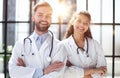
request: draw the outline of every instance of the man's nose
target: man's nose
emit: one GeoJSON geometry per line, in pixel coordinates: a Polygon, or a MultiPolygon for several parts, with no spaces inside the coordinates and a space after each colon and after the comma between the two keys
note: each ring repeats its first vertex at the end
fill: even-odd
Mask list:
{"type": "Polygon", "coordinates": [[[48,16],[47,15],[43,15],[42,20],[47,20],[48,18],[48,16]]]}

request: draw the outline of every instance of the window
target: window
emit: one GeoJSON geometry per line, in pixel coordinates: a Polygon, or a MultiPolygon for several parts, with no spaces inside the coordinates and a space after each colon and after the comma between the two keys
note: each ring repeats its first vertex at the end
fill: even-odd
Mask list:
{"type": "Polygon", "coordinates": [[[4,77],[3,70],[4,70],[3,67],[4,63],[3,62],[3,53],[2,55],[3,49],[3,43],[2,45],[3,41],[2,43],[3,40],[3,36],[2,38],[3,32],[2,27],[3,29],[2,25],[3,19],[2,21],[3,17],[2,18],[3,14],[3,0],[0,0],[0,78],[3,78],[4,77]]]}
{"type": "Polygon", "coordinates": [[[1,40],[0,45],[0,78],[9,78],[8,69],[8,61],[11,54],[12,49],[16,40],[23,38],[28,36],[30,32],[30,24],[31,24],[30,20],[31,16],[30,18],[31,11],[30,13],[31,9],[30,4],[31,3],[33,2],[30,0],[0,0],[0,42],[1,40]],[[24,31],[23,29],[24,27],[24,31]]]}
{"type": "Polygon", "coordinates": [[[30,0],[16,0],[16,5],[15,14],[16,12],[15,19],[17,21],[29,21],[30,19],[30,0]]]}
{"type": "Polygon", "coordinates": [[[115,23],[120,23],[120,9],[119,11],[120,4],[119,6],[120,0],[115,0],[115,23]]]}
{"type": "Polygon", "coordinates": [[[0,21],[2,21],[3,9],[3,0],[0,0],[0,21]]]}

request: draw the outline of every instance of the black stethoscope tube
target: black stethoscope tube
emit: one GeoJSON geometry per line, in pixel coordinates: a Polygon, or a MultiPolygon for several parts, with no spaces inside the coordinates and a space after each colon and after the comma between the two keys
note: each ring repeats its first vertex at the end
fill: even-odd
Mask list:
{"type": "MultiPolygon", "coordinates": [[[[53,47],[53,41],[54,37],[53,33],[49,30],[49,32],[50,32],[52,36],[51,47],[49,56],[50,58],[52,53],[53,47]]],[[[25,46],[25,41],[28,39],[30,42],[30,46],[32,46],[32,41],[29,37],[29,36],[24,39],[24,44],[25,46]]],[[[21,56],[24,56],[22,53],[21,56]]],[[[31,54],[34,55],[34,53],[31,54]]],[[[25,47],[24,46],[24,48],[25,48],[25,47]]]]}
{"type": "MultiPolygon", "coordinates": [[[[77,48],[77,54],[79,54],[79,49],[82,51],[86,51],[84,50],[86,49],[79,47],[78,46],[76,42],[77,48]]],[[[88,52],[89,46],[88,39],[86,37],[87,45],[87,49],[86,52],[88,58],[89,56],[88,52]]]]}
{"type": "Polygon", "coordinates": [[[52,53],[53,47],[53,41],[54,37],[53,33],[49,30],[50,34],[51,32],[52,38],[51,44],[51,48],[49,56],[50,58],[52,53]]]}

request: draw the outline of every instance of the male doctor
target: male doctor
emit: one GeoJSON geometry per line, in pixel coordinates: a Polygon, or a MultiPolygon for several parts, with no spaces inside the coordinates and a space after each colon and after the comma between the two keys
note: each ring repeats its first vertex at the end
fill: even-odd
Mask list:
{"type": "MultiPolygon", "coordinates": [[[[46,2],[40,2],[42,3],[37,3],[34,7],[34,13],[32,17],[33,22],[35,23],[35,27],[34,31],[28,38],[17,41],[13,49],[11,59],[10,57],[9,64],[9,73],[11,78],[58,78],[57,75],[59,70],[60,70],[64,67],[64,63],[59,61],[50,61],[55,59],[52,58],[55,58],[57,54],[57,52],[55,52],[55,47],[59,41],[53,37],[52,33],[49,31],[48,30],[49,27],[51,23],[52,9],[50,5],[46,2]],[[49,57],[50,53],[52,55],[49,57]],[[49,50],[53,49],[52,50],[52,51],[49,50]]],[[[62,57],[59,58],[63,59],[62,57]]],[[[63,61],[62,59],[61,61],[63,61]]]]}

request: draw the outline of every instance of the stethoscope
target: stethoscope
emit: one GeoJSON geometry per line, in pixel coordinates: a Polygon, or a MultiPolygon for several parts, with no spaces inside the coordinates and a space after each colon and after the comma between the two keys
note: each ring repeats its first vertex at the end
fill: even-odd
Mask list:
{"type": "MultiPolygon", "coordinates": [[[[23,43],[24,41],[24,52],[28,52],[28,54],[26,55],[30,55],[30,54],[31,53],[31,55],[36,55],[33,53],[32,54],[31,51],[32,49],[32,41],[29,37],[29,36],[25,38],[24,39],[23,43]],[[27,40],[27,43],[30,43],[28,44],[26,44],[26,43],[27,40]],[[29,49],[27,48],[29,45],[29,49]],[[26,49],[27,49],[27,50],[26,51],[26,49]],[[28,51],[28,50],[29,50],[30,51],[28,51]]],[[[51,43],[51,47],[49,55],[47,58],[47,61],[50,62],[51,62],[52,58],[51,60],[51,56],[53,48],[53,41],[54,37],[53,33],[49,30],[50,34],[51,32],[52,38],[51,43]]],[[[21,55],[23,58],[25,56],[22,52],[21,55]]]]}
{"type": "MultiPolygon", "coordinates": [[[[86,37],[87,47],[86,54],[85,54],[88,58],[89,56],[88,52],[89,46],[88,39],[86,37]]],[[[79,49],[83,52],[85,51],[85,49],[80,47],[79,48],[77,44],[76,42],[77,48],[77,53],[79,56],[79,49]]]]}

